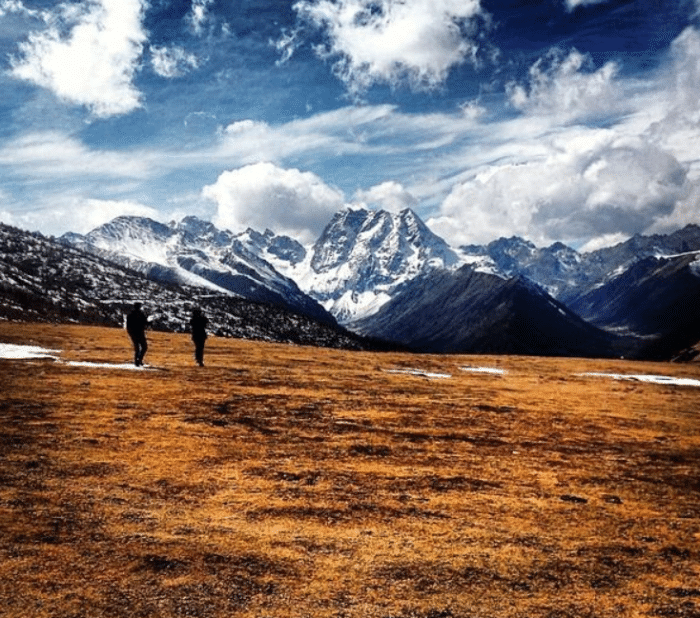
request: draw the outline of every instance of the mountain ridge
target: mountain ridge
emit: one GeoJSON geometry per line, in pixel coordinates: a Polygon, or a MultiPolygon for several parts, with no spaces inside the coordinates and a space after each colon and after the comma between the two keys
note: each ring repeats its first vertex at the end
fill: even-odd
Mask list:
{"type": "Polygon", "coordinates": [[[207,287],[218,293],[227,293],[253,301],[270,303],[333,325],[336,320],[313,299],[301,291],[295,282],[282,274],[261,256],[230,232],[219,230],[212,224],[195,217],[188,217],[179,222],[164,224],[142,217],[119,217],[83,235],[63,235],[62,241],[139,271],[155,281],[207,287]]]}
{"type": "Polygon", "coordinates": [[[478,272],[472,267],[464,266],[452,272],[444,271],[432,276],[429,285],[417,279],[410,283],[376,314],[353,324],[356,332],[368,334],[424,351],[436,353],[471,353],[543,355],[554,356],[616,356],[615,337],[587,323],[537,285],[522,277],[503,279],[493,274],[478,272]]]}

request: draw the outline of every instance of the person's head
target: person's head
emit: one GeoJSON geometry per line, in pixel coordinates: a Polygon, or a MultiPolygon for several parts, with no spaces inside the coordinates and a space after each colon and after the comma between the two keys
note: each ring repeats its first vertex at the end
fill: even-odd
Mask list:
{"type": "Polygon", "coordinates": [[[135,308],[133,309],[140,310],[142,307],[142,303],[140,302],[135,302],[133,306],[135,308]]]}

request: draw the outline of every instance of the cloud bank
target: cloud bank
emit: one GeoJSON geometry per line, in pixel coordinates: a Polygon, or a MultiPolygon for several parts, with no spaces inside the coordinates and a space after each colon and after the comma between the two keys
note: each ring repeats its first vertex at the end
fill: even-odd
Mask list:
{"type": "Polygon", "coordinates": [[[501,235],[505,222],[510,222],[511,229],[539,242],[551,239],[581,240],[600,236],[631,235],[646,230],[658,219],[670,214],[678,201],[687,195],[686,174],[684,167],[668,153],[641,141],[626,142],[613,139],[603,139],[591,146],[587,139],[573,140],[569,137],[554,145],[547,157],[518,164],[506,164],[492,167],[468,182],[458,184],[442,204],[439,216],[430,221],[433,228],[455,242],[487,242],[501,235]]]}
{"type": "Polygon", "coordinates": [[[643,87],[633,78],[621,78],[616,66],[608,63],[595,71],[575,49],[567,54],[555,50],[533,64],[526,83],[509,85],[510,102],[521,114],[508,122],[491,122],[490,161],[476,166],[466,179],[456,182],[429,222],[435,231],[455,243],[487,242],[507,233],[522,235],[541,243],[559,240],[592,248],[622,240],[636,233],[666,231],[697,220],[697,205],[700,194],[700,105],[695,94],[700,86],[700,34],[690,27],[673,43],[666,63],[643,87]]]}

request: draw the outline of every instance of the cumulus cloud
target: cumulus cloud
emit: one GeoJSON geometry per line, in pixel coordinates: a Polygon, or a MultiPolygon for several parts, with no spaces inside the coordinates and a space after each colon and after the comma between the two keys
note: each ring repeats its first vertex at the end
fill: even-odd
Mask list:
{"type": "Polygon", "coordinates": [[[560,49],[552,49],[548,55],[538,60],[529,70],[529,82],[525,84],[510,83],[507,88],[510,102],[515,108],[526,113],[545,116],[565,122],[603,116],[607,117],[620,112],[623,108],[623,99],[616,80],[618,73],[618,66],[611,62],[606,64],[597,70],[592,70],[592,63],[589,57],[573,49],[566,57],[560,49]]]}
{"type": "Polygon", "coordinates": [[[202,192],[203,197],[214,202],[217,207],[215,224],[236,231],[249,227],[260,229],[273,226],[275,231],[290,234],[307,242],[316,238],[330,218],[345,202],[341,192],[327,185],[315,174],[294,169],[284,169],[270,163],[257,163],[237,169],[223,172],[214,184],[205,186],[202,192]]]}
{"type": "Polygon", "coordinates": [[[439,215],[428,221],[434,230],[456,243],[487,242],[503,234],[504,228],[539,242],[558,240],[573,243],[603,236],[614,237],[627,236],[646,230],[658,220],[672,213],[677,203],[688,195],[689,187],[684,166],[668,153],[642,140],[620,140],[605,132],[599,135],[597,140],[564,138],[554,143],[546,156],[521,162],[492,166],[468,181],[456,185],[441,206],[439,215]]]}
{"type": "Polygon", "coordinates": [[[20,45],[20,56],[12,59],[11,74],[17,78],[29,81],[50,90],[63,100],[86,107],[96,116],[105,117],[127,113],[141,106],[141,95],[133,83],[146,36],[142,21],[146,0],[91,0],[80,4],[63,4],[58,8],[54,22],[47,29],[30,34],[29,39],[20,45]]]}
{"type": "MultiPolygon", "coordinates": [[[[302,21],[326,33],[326,44],[316,49],[323,57],[335,59],[334,69],[339,78],[346,82],[352,91],[360,92],[375,83],[397,84],[405,81],[417,89],[430,89],[442,84],[451,68],[470,60],[474,62],[479,47],[473,34],[475,20],[485,16],[478,0],[414,0],[407,2],[400,0],[301,0],[293,6],[302,21]]],[[[282,47],[286,54],[294,38],[287,37],[282,47]]]]}
{"type": "Polygon", "coordinates": [[[196,55],[189,53],[182,47],[166,47],[150,46],[152,67],[154,71],[163,78],[175,78],[183,76],[191,70],[199,67],[199,61],[196,55]]]}
{"type": "Polygon", "coordinates": [[[386,181],[367,190],[358,190],[353,198],[357,205],[379,209],[397,213],[407,208],[415,209],[418,204],[418,200],[399,183],[392,181],[386,181]]]}

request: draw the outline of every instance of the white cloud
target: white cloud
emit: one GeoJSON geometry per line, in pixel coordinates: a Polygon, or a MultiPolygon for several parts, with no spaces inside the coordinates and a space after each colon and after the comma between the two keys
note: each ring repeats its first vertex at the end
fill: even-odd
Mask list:
{"type": "Polygon", "coordinates": [[[415,209],[418,204],[418,200],[399,183],[392,181],[388,181],[372,187],[368,190],[361,190],[357,191],[354,197],[354,201],[359,205],[366,207],[371,207],[396,213],[408,208],[415,209]]]}
{"type": "Polygon", "coordinates": [[[456,244],[489,241],[499,236],[514,233],[542,242],[561,240],[568,242],[582,241],[607,235],[629,235],[646,230],[658,220],[672,213],[678,202],[687,197],[689,188],[684,167],[671,155],[642,140],[619,140],[610,132],[589,133],[581,130],[578,140],[573,134],[567,134],[552,142],[548,155],[523,161],[490,166],[473,178],[456,186],[442,204],[438,215],[428,222],[434,230],[456,244]]]}
{"type": "Polygon", "coordinates": [[[183,76],[191,70],[199,67],[199,61],[196,55],[186,52],[185,48],[177,47],[164,47],[150,46],[152,66],[154,71],[163,78],[174,78],[183,76]]]}
{"type": "Polygon", "coordinates": [[[202,34],[205,26],[209,19],[209,15],[208,11],[210,6],[214,0],[192,0],[191,10],[187,17],[187,19],[191,26],[195,34],[200,35],[202,34]]]}
{"type": "Polygon", "coordinates": [[[137,70],[146,35],[142,22],[145,0],[91,0],[82,4],[60,5],[58,22],[43,31],[32,33],[26,41],[20,45],[20,56],[12,60],[12,75],[51,90],[61,99],[75,104],[84,105],[96,116],[105,117],[127,113],[141,106],[141,95],[132,82],[137,70]]]}
{"type": "MultiPolygon", "coordinates": [[[[301,20],[325,32],[327,39],[326,46],[317,49],[322,56],[337,59],[334,66],[337,76],[347,83],[352,92],[360,92],[375,83],[387,83],[393,85],[406,81],[413,87],[419,89],[431,89],[441,84],[453,67],[469,60],[475,61],[478,45],[469,34],[475,20],[485,16],[478,0],[414,0],[407,2],[400,0],[302,0],[293,5],[301,20]]],[[[286,54],[291,40],[287,39],[283,46],[286,54]]]]}
{"type": "Polygon", "coordinates": [[[623,108],[623,99],[619,88],[615,81],[618,73],[618,66],[614,63],[608,63],[597,70],[591,70],[592,64],[590,58],[573,49],[565,58],[561,50],[553,49],[549,54],[535,63],[529,70],[529,83],[525,85],[512,83],[507,88],[511,104],[516,108],[526,113],[547,116],[562,122],[584,119],[603,116],[608,117],[619,113],[623,108]]]}
{"type": "Polygon", "coordinates": [[[219,226],[236,231],[249,227],[260,229],[272,226],[276,232],[285,232],[306,241],[314,240],[333,214],[343,206],[344,200],[341,192],[328,186],[315,174],[294,169],[284,169],[269,163],[256,163],[239,169],[223,172],[214,184],[205,186],[202,192],[203,197],[216,203],[218,209],[215,221],[219,226]]]}
{"type": "Polygon", "coordinates": [[[580,6],[584,6],[600,4],[607,2],[609,0],[564,0],[566,6],[569,11],[573,11],[576,7],[580,6]]]}
{"type": "MultiPolygon", "coordinates": [[[[0,164],[13,168],[16,172],[29,177],[40,178],[52,178],[57,181],[77,177],[84,178],[89,177],[132,178],[141,179],[150,177],[154,170],[152,156],[144,153],[104,151],[91,150],[75,138],[56,132],[28,134],[6,144],[0,148],[0,164]]],[[[162,158],[154,154],[155,159],[162,158]]]]}
{"type": "Polygon", "coordinates": [[[268,161],[280,163],[286,158],[308,154],[314,156],[321,154],[335,157],[362,152],[366,154],[376,148],[367,143],[366,135],[374,133],[380,127],[392,126],[396,119],[395,108],[389,105],[347,107],[279,125],[271,125],[261,121],[243,120],[235,122],[220,130],[221,142],[216,156],[222,158],[234,157],[244,164],[268,161]]]}

